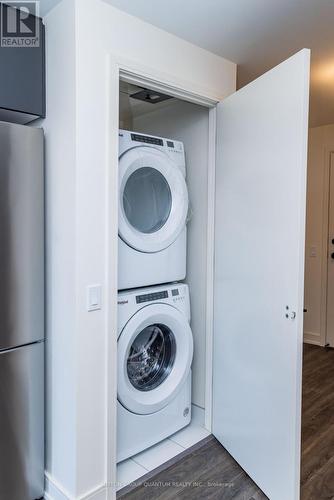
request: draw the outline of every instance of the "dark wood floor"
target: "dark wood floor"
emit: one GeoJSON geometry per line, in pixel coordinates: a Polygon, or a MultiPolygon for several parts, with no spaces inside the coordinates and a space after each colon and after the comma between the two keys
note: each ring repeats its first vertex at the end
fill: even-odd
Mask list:
{"type": "Polygon", "coordinates": [[[240,500],[267,500],[267,498],[220,444],[213,438],[201,447],[161,472],[155,475],[140,486],[125,495],[117,495],[124,500],[151,500],[194,499],[223,500],[227,499],[240,500]]]}
{"type": "Polygon", "coordinates": [[[301,488],[301,500],[324,500],[334,499],[334,349],[328,349],[304,344],[303,391],[302,437],[301,488]]]}
{"type": "MultiPolygon", "coordinates": [[[[303,387],[302,451],[301,488],[301,500],[334,500],[334,349],[327,349],[308,345],[304,345],[303,387]]],[[[119,496],[123,500],[143,500],[204,499],[263,500],[267,498],[252,481],[221,445],[213,438],[203,446],[147,480],[144,485],[139,486],[130,492],[119,496]]]]}

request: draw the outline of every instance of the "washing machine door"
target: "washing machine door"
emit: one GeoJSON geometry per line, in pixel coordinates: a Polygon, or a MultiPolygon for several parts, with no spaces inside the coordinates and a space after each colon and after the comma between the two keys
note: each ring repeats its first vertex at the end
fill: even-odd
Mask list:
{"type": "Polygon", "coordinates": [[[157,252],[166,248],[174,242],[184,227],[186,220],[188,208],[188,193],[185,180],[181,172],[174,162],[162,151],[149,146],[141,146],[132,149],[122,155],[119,162],[119,236],[131,247],[142,252],[157,252]]]}
{"type": "Polygon", "coordinates": [[[191,329],[185,316],[175,308],[166,304],[151,304],[139,310],[128,322],[120,334],[118,341],[118,398],[121,404],[130,411],[137,414],[150,414],[158,411],[166,406],[177,394],[189,374],[193,355],[193,341],[191,329]]]}

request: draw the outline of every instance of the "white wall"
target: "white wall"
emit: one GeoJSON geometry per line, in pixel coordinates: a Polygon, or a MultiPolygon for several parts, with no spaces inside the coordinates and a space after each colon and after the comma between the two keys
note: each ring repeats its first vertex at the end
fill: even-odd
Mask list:
{"type": "Polygon", "coordinates": [[[305,272],[305,307],[308,313],[305,313],[304,330],[304,341],[325,345],[325,323],[322,318],[325,310],[325,296],[323,293],[323,267],[326,263],[324,257],[326,250],[323,239],[324,223],[324,215],[326,208],[324,205],[324,198],[328,189],[328,181],[326,173],[326,169],[328,169],[330,151],[334,151],[334,124],[321,127],[311,128],[309,132],[308,180],[307,197],[306,251],[305,272]]]}
{"type": "MultiPolygon", "coordinates": [[[[53,148],[48,155],[49,167],[59,176],[50,187],[48,204],[54,218],[53,232],[50,236],[49,245],[54,244],[49,252],[49,274],[57,272],[57,283],[48,280],[48,308],[54,308],[56,304],[62,304],[49,319],[48,329],[58,340],[51,345],[52,369],[57,376],[51,397],[50,405],[54,414],[65,412],[63,427],[71,428],[73,415],[63,404],[62,392],[72,394],[75,402],[75,428],[69,438],[53,419],[48,432],[49,460],[53,483],[57,483],[61,489],[70,491],[74,498],[96,498],[104,492],[107,481],[111,479],[108,463],[114,454],[115,402],[115,389],[116,343],[116,299],[117,273],[116,262],[117,234],[108,230],[117,226],[117,172],[118,110],[117,73],[115,64],[109,65],[109,56],[134,66],[144,66],[148,75],[158,73],[159,77],[181,87],[189,83],[193,90],[219,100],[235,90],[235,65],[124,13],[99,0],[75,0],[75,18],[64,12],[72,2],[64,0],[48,17],[48,31],[61,31],[64,39],[54,40],[52,46],[48,48],[49,74],[53,79],[48,92],[48,121],[50,130],[46,145],[53,143],[53,148]],[[93,283],[103,285],[103,310],[87,313],[86,308],[86,286],[93,283]],[[59,462],[66,460],[66,448],[72,453],[73,435],[76,442],[74,467],[66,474],[59,462]],[[66,98],[62,101],[64,63],[72,77],[71,83],[65,86],[66,98]],[[62,148],[68,141],[71,145],[71,154],[62,148]],[[65,368],[72,370],[64,380],[63,374],[65,368]],[[62,247],[56,246],[57,238],[63,241],[62,247]],[[64,200],[60,194],[62,184],[64,192],[64,200]],[[112,398],[108,407],[108,390],[112,398]],[[63,324],[59,332],[57,324],[63,324]],[[74,78],[76,87],[72,92],[74,78]],[[70,193],[68,204],[66,193],[70,193]]],[[[70,401],[68,405],[72,409],[74,402],[70,401]]]]}
{"type": "Polygon", "coordinates": [[[75,284],[75,254],[76,250],[75,231],[75,195],[76,173],[75,142],[75,41],[74,18],[75,14],[74,1],[69,0],[55,8],[45,20],[46,26],[46,50],[47,118],[40,124],[45,130],[46,189],[46,275],[47,279],[46,312],[47,339],[46,346],[46,362],[47,376],[46,393],[47,415],[46,438],[46,467],[47,475],[58,480],[69,494],[74,494],[76,486],[76,371],[76,352],[75,305],[76,301],[75,284]]]}
{"type": "Polygon", "coordinates": [[[207,248],[208,176],[208,151],[209,109],[197,105],[181,101],[177,101],[167,107],[133,119],[133,130],[154,135],[159,135],[177,140],[181,140],[184,144],[186,156],[187,181],[190,205],[190,219],[187,225],[188,230],[187,239],[187,270],[186,283],[190,286],[191,310],[191,323],[194,340],[194,357],[192,367],[193,378],[192,389],[192,402],[204,409],[205,403],[205,370],[206,348],[206,308],[207,290],[206,285],[207,267],[207,248]]]}

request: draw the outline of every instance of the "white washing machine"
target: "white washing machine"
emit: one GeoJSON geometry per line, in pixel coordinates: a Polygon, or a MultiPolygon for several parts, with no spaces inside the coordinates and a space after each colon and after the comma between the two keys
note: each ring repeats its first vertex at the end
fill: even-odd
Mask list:
{"type": "Polygon", "coordinates": [[[122,292],[118,296],[118,387],[117,418],[118,426],[117,441],[117,461],[119,462],[140,452],[168,437],[188,424],[191,418],[191,366],[193,355],[193,338],[189,323],[190,317],[189,293],[187,285],[178,283],[165,286],[153,287],[122,292]]]}
{"type": "Polygon", "coordinates": [[[175,281],[184,279],[186,274],[186,222],[188,210],[188,193],[186,182],[185,154],[182,142],[120,130],[119,135],[119,214],[118,289],[121,290],[175,281]]]}

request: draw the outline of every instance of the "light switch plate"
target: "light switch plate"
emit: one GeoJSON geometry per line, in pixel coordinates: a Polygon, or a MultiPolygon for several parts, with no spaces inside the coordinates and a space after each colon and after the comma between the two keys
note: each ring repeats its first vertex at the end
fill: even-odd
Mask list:
{"type": "Polygon", "coordinates": [[[102,307],[102,287],[99,283],[95,285],[91,285],[87,286],[87,311],[91,311],[100,310],[102,307]]]}

